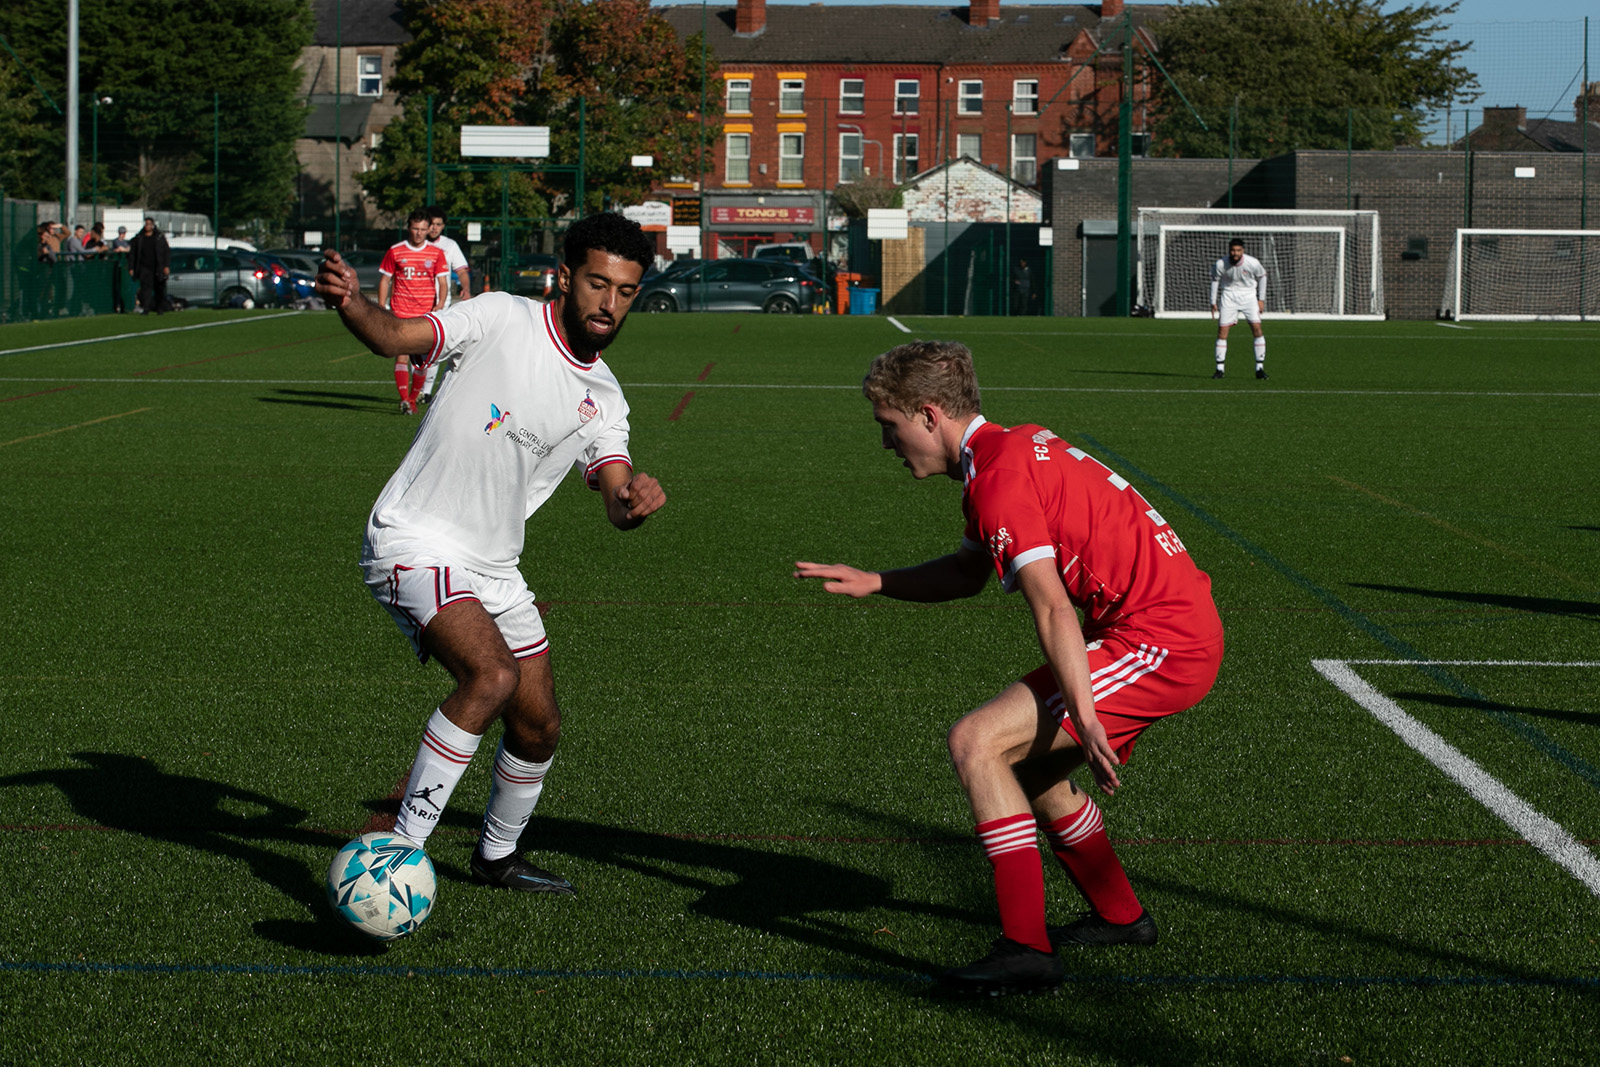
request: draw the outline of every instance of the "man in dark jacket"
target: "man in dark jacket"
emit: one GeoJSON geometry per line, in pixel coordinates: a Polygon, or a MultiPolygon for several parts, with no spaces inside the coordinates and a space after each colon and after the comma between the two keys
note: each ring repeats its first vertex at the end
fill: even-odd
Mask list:
{"type": "Polygon", "coordinates": [[[166,302],[166,283],[170,270],[170,251],[167,241],[157,228],[154,219],[146,217],[141,231],[130,243],[128,258],[129,275],[139,280],[137,300],[141,312],[161,312],[166,302]]]}

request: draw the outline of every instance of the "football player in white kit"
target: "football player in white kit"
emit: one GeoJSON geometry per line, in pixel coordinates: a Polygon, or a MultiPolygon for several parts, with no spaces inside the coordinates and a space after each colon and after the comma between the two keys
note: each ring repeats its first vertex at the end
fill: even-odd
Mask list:
{"type": "Polygon", "coordinates": [[[617,380],[600,356],[619,334],[655,249],[636,223],[613,212],[581,219],[567,231],[556,299],[547,305],[507,293],[488,293],[419,318],[399,319],[362,296],[355,273],[335,252],[327,252],[315,287],[354,336],[379,355],[425,352],[424,360],[455,359],[450,386],[432,403],[402,463],[384,488],[368,519],[361,562],[367,586],[406,635],[421,660],[436,657],[457,683],[429,720],[406,784],[394,830],[424,845],[487,729],[498,718],[503,724],[483,827],[468,869],[478,883],[526,891],[571,894],[570,882],[523,859],[517,847],[552,763],[560,728],[545,631],[533,597],[518,568],[527,521],[574,466],[600,495],[608,520],[621,530],[635,528],[666,502],[655,478],[633,470],[628,447],[628,408],[617,380]]]}
{"type": "MultiPolygon", "coordinates": [[[[443,210],[437,206],[429,206],[423,210],[429,216],[428,243],[437,246],[445,253],[448,267],[460,285],[459,300],[465,300],[471,297],[470,265],[458,243],[452,238],[443,233],[446,220],[443,210]]],[[[424,371],[419,396],[420,402],[425,405],[431,402],[438,376],[442,369],[440,360],[429,363],[424,371]]],[[[448,287],[442,307],[448,307],[453,301],[448,287]]]]}
{"type": "Polygon", "coordinates": [[[1215,347],[1215,379],[1224,378],[1228,334],[1231,326],[1242,316],[1248,322],[1254,339],[1255,377],[1265,380],[1268,376],[1264,368],[1265,344],[1260,318],[1266,294],[1266,272],[1258,259],[1245,254],[1243,240],[1234,237],[1229,243],[1227,256],[1216,260],[1211,271],[1211,312],[1218,322],[1218,332],[1215,347]]]}

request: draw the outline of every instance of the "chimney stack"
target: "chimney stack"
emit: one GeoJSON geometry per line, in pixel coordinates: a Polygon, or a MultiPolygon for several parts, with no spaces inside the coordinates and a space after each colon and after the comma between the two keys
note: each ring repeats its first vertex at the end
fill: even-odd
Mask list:
{"type": "Polygon", "coordinates": [[[766,0],[737,0],[735,31],[737,35],[752,36],[764,32],[766,20],[766,0]]]}
{"type": "Polygon", "coordinates": [[[1000,0],[969,0],[969,25],[976,27],[987,27],[991,22],[998,21],[1000,17],[999,10],[1000,0]]]}
{"type": "Polygon", "coordinates": [[[1123,0],[1105,0],[1101,5],[1101,18],[1108,18],[1122,15],[1124,10],[1124,5],[1123,0]]]}

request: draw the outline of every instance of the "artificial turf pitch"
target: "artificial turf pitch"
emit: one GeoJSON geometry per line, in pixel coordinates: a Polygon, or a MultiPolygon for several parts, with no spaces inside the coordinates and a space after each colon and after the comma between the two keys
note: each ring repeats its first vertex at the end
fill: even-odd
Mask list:
{"type": "MultiPolygon", "coordinates": [[[[228,1062],[1085,1064],[1588,1063],[1600,1047],[1600,883],[1585,880],[1600,831],[1600,453],[1600,325],[1268,322],[1270,381],[1253,379],[1247,335],[1236,331],[1227,379],[1212,382],[1209,326],[1199,322],[1015,319],[817,318],[634,315],[610,357],[631,398],[634,460],[667,488],[668,506],[639,531],[617,533],[576,477],[531,521],[523,568],[546,610],[566,736],[525,844],[579,887],[577,898],[529,899],[471,886],[464,877],[491,762],[480,754],[429,847],[441,876],[439,907],[417,935],[384,948],[343,933],[322,900],[326,863],[388,798],[449,678],[416,662],[355,569],[364,517],[416,427],[398,414],[387,364],[361,351],[330,313],[190,313],[0,328],[0,487],[6,638],[0,645],[0,1062],[228,1062]],[[1229,650],[1210,698],[1146,734],[1104,813],[1135,886],[1163,930],[1155,948],[1072,952],[1060,995],[973,1003],[934,997],[928,973],[979,956],[997,933],[987,869],[942,746],[950,722],[1040,661],[1025,605],[997,590],[946,606],[844,601],[789,577],[796,558],[893,567],[947,552],[961,535],[958,484],[913,481],[880,443],[858,383],[870,356],[911,336],[958,338],[973,347],[990,419],[1045,424],[1129,478],[1173,525],[1214,583],[1229,650]],[[1563,863],[1412,745],[1332,678],[1354,677],[1574,844],[1563,863]]],[[[1046,854],[1052,922],[1072,918],[1080,901],[1046,854]]]]}

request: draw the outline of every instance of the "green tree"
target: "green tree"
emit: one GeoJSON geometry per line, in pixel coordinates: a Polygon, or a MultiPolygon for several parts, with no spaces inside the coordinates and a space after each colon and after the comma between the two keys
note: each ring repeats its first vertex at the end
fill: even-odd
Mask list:
{"type": "Polygon", "coordinates": [[[1263,158],[1302,148],[1386,150],[1420,143],[1427,110],[1475,97],[1476,77],[1459,62],[1469,45],[1442,38],[1441,17],[1453,13],[1457,5],[1421,3],[1386,12],[1378,0],[1212,0],[1173,8],[1157,27],[1162,62],[1176,85],[1200,113],[1209,129],[1202,129],[1172,86],[1154,78],[1154,148],[1160,155],[1214,157],[1228,155],[1230,112],[1235,113],[1234,150],[1238,156],[1263,158]]]}
{"type": "MultiPolygon", "coordinates": [[[[427,128],[431,101],[433,159],[436,165],[459,164],[459,126],[466,124],[550,126],[552,164],[571,166],[579,162],[579,100],[583,101],[583,156],[587,210],[641,200],[651,187],[651,172],[631,166],[633,154],[653,154],[656,174],[693,174],[699,141],[700,45],[698,36],[680,46],[670,27],[641,0],[406,0],[402,14],[413,40],[402,47],[393,84],[405,110],[389,128],[362,185],[385,211],[397,214],[423,203],[426,188],[427,128]]],[[[495,216],[501,212],[502,175],[435,169],[435,200],[452,216],[495,216]]],[[[508,188],[511,214],[539,218],[573,210],[571,177],[525,170],[511,175],[508,188]]]]}
{"type": "MultiPolygon", "coordinates": [[[[311,38],[311,0],[82,0],[80,11],[80,188],[87,197],[91,181],[93,100],[111,98],[99,108],[99,190],[103,199],[132,201],[148,207],[212,212],[214,179],[219,184],[223,226],[256,219],[280,221],[291,207],[298,166],[293,143],[303,133],[306,110],[299,99],[300,74],[295,64],[311,38]],[[220,175],[213,175],[213,151],[220,155],[220,175]]],[[[0,29],[52,96],[64,103],[66,75],[66,28],[61,0],[12,0],[0,10],[0,29]]],[[[28,144],[20,164],[18,194],[46,199],[59,197],[64,180],[64,144],[60,134],[28,144]]],[[[41,103],[35,109],[35,124],[60,131],[65,121],[41,103]]]]}

